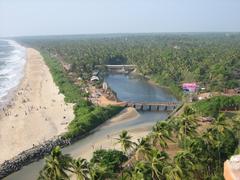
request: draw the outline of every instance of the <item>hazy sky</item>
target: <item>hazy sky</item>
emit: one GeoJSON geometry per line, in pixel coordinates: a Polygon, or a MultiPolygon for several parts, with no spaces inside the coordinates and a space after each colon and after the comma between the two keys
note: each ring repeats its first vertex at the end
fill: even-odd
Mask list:
{"type": "Polygon", "coordinates": [[[214,32],[225,31],[240,31],[240,0],[0,0],[0,36],[44,35],[55,34],[81,34],[104,33],[117,33],[150,32],[204,32],[209,31],[214,32]]]}

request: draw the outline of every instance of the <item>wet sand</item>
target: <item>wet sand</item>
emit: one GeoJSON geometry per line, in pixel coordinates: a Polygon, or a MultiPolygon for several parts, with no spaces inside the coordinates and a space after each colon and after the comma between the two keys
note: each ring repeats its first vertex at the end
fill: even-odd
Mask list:
{"type": "Polygon", "coordinates": [[[126,102],[119,102],[107,99],[104,95],[103,95],[99,97],[98,100],[98,105],[103,106],[113,105],[118,106],[125,106],[126,104],[126,102]]]}
{"type": "Polygon", "coordinates": [[[63,95],[59,93],[59,89],[55,84],[47,66],[44,62],[42,57],[39,52],[30,48],[27,51],[27,59],[25,69],[25,74],[23,79],[11,101],[9,106],[1,109],[0,118],[0,142],[1,146],[0,159],[0,163],[13,157],[24,150],[31,148],[31,147],[62,133],[66,131],[67,124],[74,118],[73,109],[73,104],[65,104],[63,95]]]}
{"type": "MultiPolygon", "coordinates": [[[[89,160],[92,158],[94,150],[95,151],[101,149],[113,149],[122,150],[120,146],[120,144],[118,144],[116,138],[120,138],[119,137],[120,132],[115,132],[117,133],[114,133],[107,135],[106,136],[91,144],[87,144],[87,145],[81,148],[81,151],[79,151],[75,154],[73,154],[73,157],[77,158],[79,156],[88,160],[89,160]]],[[[131,140],[136,143],[138,139],[142,139],[141,138],[146,136],[150,131],[152,127],[152,125],[148,125],[150,126],[143,126],[136,128],[132,129],[128,129],[128,131],[129,135],[133,138],[131,140]]]]}

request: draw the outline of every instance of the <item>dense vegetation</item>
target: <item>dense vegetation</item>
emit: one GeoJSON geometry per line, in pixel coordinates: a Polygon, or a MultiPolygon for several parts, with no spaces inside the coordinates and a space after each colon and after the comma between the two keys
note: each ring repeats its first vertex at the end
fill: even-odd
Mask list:
{"type": "Polygon", "coordinates": [[[120,64],[124,63],[137,65],[138,71],[144,75],[149,77],[158,83],[169,87],[177,94],[181,93],[179,87],[182,82],[186,82],[197,81],[208,90],[221,91],[225,88],[233,88],[239,86],[240,74],[240,34],[236,33],[227,34],[223,33],[208,34],[206,33],[198,34],[134,34],[83,36],[68,36],[31,38],[22,40],[23,42],[46,50],[52,54],[60,57],[72,65],[72,70],[78,73],[81,78],[88,78],[95,66],[101,64],[120,64]]]}
{"type": "Polygon", "coordinates": [[[223,96],[217,96],[210,99],[205,100],[194,103],[194,109],[201,115],[206,116],[210,116],[217,117],[219,113],[219,111],[235,110],[239,110],[240,106],[240,96],[233,96],[229,97],[223,96]]]}
{"type": "MultiPolygon", "coordinates": [[[[66,95],[66,101],[76,103],[75,110],[76,117],[69,126],[67,137],[76,137],[95,127],[120,109],[111,107],[105,108],[96,107],[84,99],[86,95],[75,85],[70,80],[55,57],[72,65],[70,71],[75,73],[84,80],[88,80],[96,65],[107,64],[120,64],[124,63],[137,65],[139,72],[160,84],[170,87],[175,94],[181,94],[180,85],[183,82],[197,81],[208,90],[215,91],[222,91],[226,88],[240,87],[240,34],[236,33],[229,34],[150,34],[128,35],[82,36],[54,37],[23,39],[22,42],[37,48],[42,52],[46,52],[45,58],[61,91],[66,95]]],[[[222,111],[229,110],[236,110],[240,103],[239,95],[235,97],[215,97],[208,100],[199,101],[184,109],[184,113],[165,122],[159,122],[154,126],[152,131],[147,137],[139,139],[137,143],[132,142],[128,132],[123,131],[117,140],[121,145],[123,152],[111,150],[102,150],[95,152],[92,160],[88,162],[84,159],[73,159],[67,155],[63,155],[59,149],[55,149],[46,160],[46,164],[40,174],[40,179],[69,179],[69,172],[77,175],[78,179],[125,179],[129,180],[148,179],[178,180],[183,179],[189,180],[196,179],[223,179],[223,162],[233,154],[238,147],[240,124],[239,119],[222,111]],[[198,115],[215,117],[212,122],[202,130],[198,120],[198,115]],[[169,142],[175,142],[180,150],[173,157],[168,154],[169,142]],[[127,157],[129,161],[123,165],[127,157]]]]}
{"type": "Polygon", "coordinates": [[[128,159],[126,155],[121,151],[115,150],[107,150],[101,149],[96,151],[95,151],[91,160],[90,161],[90,165],[95,168],[97,167],[95,166],[102,167],[100,168],[105,170],[103,171],[98,173],[94,172],[96,179],[104,179],[109,177],[113,177],[115,176],[120,172],[122,163],[127,161],[128,159]]]}
{"type": "Polygon", "coordinates": [[[238,150],[240,120],[237,116],[230,118],[225,114],[218,111],[215,120],[202,131],[197,117],[199,112],[196,111],[192,108],[186,106],[182,115],[173,118],[166,122],[158,122],[153,128],[152,133],[144,139],[140,140],[136,147],[135,154],[136,157],[132,167],[125,169],[127,179],[165,179],[169,180],[192,179],[223,179],[223,162],[238,150]],[[175,155],[174,157],[169,157],[167,153],[168,145],[171,141],[176,141],[180,149],[175,155]]]}
{"type": "Polygon", "coordinates": [[[189,107],[185,107],[183,114],[168,121],[160,121],[154,126],[151,133],[146,137],[139,139],[137,143],[131,141],[131,137],[126,130],[122,132],[117,140],[121,145],[123,152],[112,150],[96,150],[89,164],[85,159],[74,160],[66,158],[56,158],[55,162],[60,162],[55,164],[51,162],[49,164],[49,159],[53,159],[52,155],[47,158],[44,168],[40,174],[40,179],[66,179],[69,177],[64,175],[67,171],[75,174],[80,180],[94,179],[105,180],[103,179],[147,180],[190,180],[194,179],[198,180],[211,179],[223,179],[223,162],[231,156],[235,151],[239,152],[238,144],[239,138],[240,118],[228,118],[226,115],[219,112],[217,117],[213,121],[203,132],[199,132],[199,125],[195,110],[189,107]],[[178,144],[179,150],[173,157],[168,154],[169,142],[174,142],[178,144]],[[78,171],[71,170],[71,164],[78,161],[84,162],[89,166],[78,166],[78,171]],[[129,160],[126,162],[128,156],[129,160]],[[66,163],[70,165],[65,166],[66,163]]]}
{"type": "Polygon", "coordinates": [[[65,101],[68,103],[75,103],[74,109],[74,113],[75,117],[71,122],[68,127],[68,132],[64,136],[68,138],[74,138],[83,135],[99,125],[111,117],[119,112],[123,107],[110,106],[106,107],[97,107],[92,104],[86,100],[86,94],[80,90],[81,88],[72,82],[65,71],[60,63],[56,58],[52,57],[46,52],[43,51],[42,54],[52,74],[53,78],[55,82],[58,86],[61,93],[65,94],[65,101]]]}
{"type": "Polygon", "coordinates": [[[121,151],[113,150],[98,150],[94,152],[92,159],[88,162],[84,159],[80,158],[76,159],[71,158],[69,155],[65,155],[61,153],[60,147],[55,147],[51,152],[50,156],[46,157],[45,160],[47,162],[40,173],[39,180],[47,180],[45,179],[54,180],[61,180],[70,179],[69,173],[74,174],[78,180],[83,180],[87,179],[98,180],[116,177],[119,172],[121,168],[121,164],[127,160],[127,157],[121,151]]]}

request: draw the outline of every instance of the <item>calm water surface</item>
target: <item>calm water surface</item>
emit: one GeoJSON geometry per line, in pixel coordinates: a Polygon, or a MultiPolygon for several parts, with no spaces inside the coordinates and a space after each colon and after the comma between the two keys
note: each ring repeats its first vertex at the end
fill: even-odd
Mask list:
{"type": "Polygon", "coordinates": [[[168,92],[162,88],[159,87],[151,84],[142,77],[141,76],[131,75],[115,74],[111,74],[105,78],[105,80],[112,89],[116,92],[119,99],[123,101],[138,102],[157,102],[172,101],[176,101],[176,98],[168,92]]]}

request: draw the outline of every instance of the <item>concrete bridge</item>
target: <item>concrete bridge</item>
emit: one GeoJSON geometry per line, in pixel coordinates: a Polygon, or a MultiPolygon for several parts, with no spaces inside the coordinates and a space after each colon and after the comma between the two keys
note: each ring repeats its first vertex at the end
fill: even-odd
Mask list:
{"type": "Polygon", "coordinates": [[[128,107],[132,107],[136,109],[136,110],[149,111],[169,111],[169,112],[174,110],[178,107],[179,103],[175,102],[133,102],[135,103],[131,102],[130,102],[126,103],[127,108],[128,107]]]}
{"type": "MultiPolygon", "coordinates": [[[[104,66],[108,68],[109,71],[113,71],[123,73],[129,72],[134,70],[138,67],[135,65],[104,65],[104,66]]],[[[102,65],[96,65],[96,67],[101,67],[102,65]]]]}
{"type": "Polygon", "coordinates": [[[136,65],[105,65],[106,67],[111,68],[118,68],[116,69],[121,68],[136,68],[136,65]]]}
{"type": "Polygon", "coordinates": [[[136,69],[136,65],[106,65],[106,67],[107,67],[109,71],[121,73],[128,73],[135,70],[136,69]]]}

